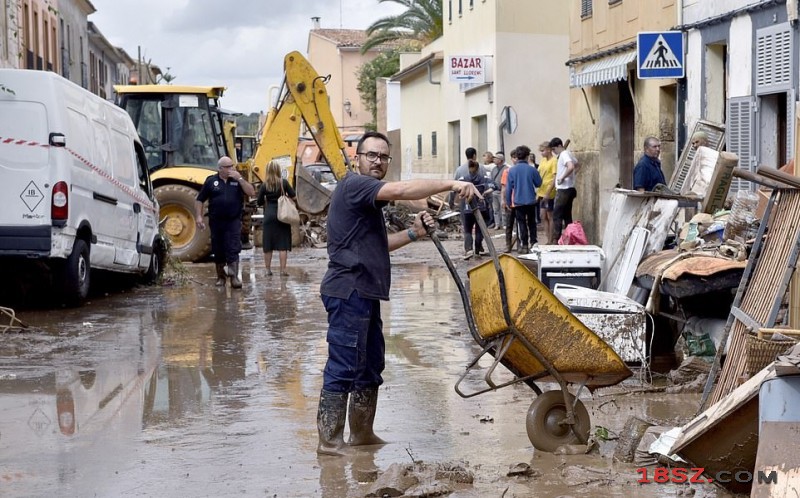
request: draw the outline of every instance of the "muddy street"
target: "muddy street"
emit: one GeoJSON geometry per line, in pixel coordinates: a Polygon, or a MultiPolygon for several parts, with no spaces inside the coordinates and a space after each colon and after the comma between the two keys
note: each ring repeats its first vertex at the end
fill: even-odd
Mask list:
{"type": "MultiPolygon", "coordinates": [[[[66,496],[366,496],[376,476],[395,464],[429,463],[461,466],[473,475],[473,483],[446,482],[452,496],[719,496],[711,485],[669,484],[638,484],[636,466],[612,462],[615,441],[599,441],[599,454],[557,455],[535,451],[526,434],[525,417],[535,393],[526,385],[515,385],[467,399],[460,398],[452,387],[478,349],[466,329],[464,310],[455,284],[432,244],[426,241],[394,253],[392,301],[383,305],[387,364],[375,424],[376,431],[391,444],[375,448],[354,450],[349,458],[317,457],[316,409],[326,354],[326,316],[317,292],[326,264],[324,249],[299,249],[290,254],[289,277],[266,276],[260,253],[243,252],[243,290],[215,288],[212,263],[188,265],[191,281],[187,286],[143,287],[95,299],[81,308],[20,312],[33,330],[2,335],[0,352],[0,495],[39,496],[56,492],[66,496]],[[532,471],[509,477],[509,468],[522,463],[530,465],[532,471]]],[[[674,423],[693,416],[699,400],[695,395],[625,394],[625,390],[640,387],[634,379],[584,398],[593,424],[618,434],[629,416],[674,423]]],[[[445,241],[452,255],[461,255],[459,241],[445,241]]],[[[482,388],[481,378],[470,378],[466,388],[482,388]]],[[[463,274],[467,263],[457,260],[463,274]]]]}

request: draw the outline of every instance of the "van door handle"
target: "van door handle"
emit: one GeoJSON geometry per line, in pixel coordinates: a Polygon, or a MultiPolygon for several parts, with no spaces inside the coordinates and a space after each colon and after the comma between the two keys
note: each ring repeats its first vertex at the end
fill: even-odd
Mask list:
{"type": "Polygon", "coordinates": [[[133,203],[133,212],[137,214],[141,212],[141,205],[138,203],[133,203]]]}

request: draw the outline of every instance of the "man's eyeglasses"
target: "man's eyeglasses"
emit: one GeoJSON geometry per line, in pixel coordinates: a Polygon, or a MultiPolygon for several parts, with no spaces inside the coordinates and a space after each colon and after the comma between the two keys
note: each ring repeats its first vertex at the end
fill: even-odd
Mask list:
{"type": "Polygon", "coordinates": [[[232,168],[235,166],[231,164],[232,165],[223,165],[220,167],[225,168],[232,168]]]}
{"type": "Polygon", "coordinates": [[[374,162],[380,159],[380,162],[387,164],[391,163],[392,157],[388,155],[384,154],[380,154],[372,151],[364,153],[358,153],[365,157],[370,162],[374,162]]]}

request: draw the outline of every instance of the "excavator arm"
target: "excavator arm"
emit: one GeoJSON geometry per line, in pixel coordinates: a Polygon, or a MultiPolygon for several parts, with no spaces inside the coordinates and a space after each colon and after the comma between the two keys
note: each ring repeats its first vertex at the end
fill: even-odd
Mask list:
{"type": "Polygon", "coordinates": [[[301,119],[305,124],[335,177],[340,180],[351,166],[345,150],[345,145],[332,114],[325,85],[329,78],[319,76],[309,62],[298,51],[286,55],[284,61],[284,80],[276,104],[271,107],[261,134],[261,139],[254,158],[253,171],[260,180],[264,181],[265,169],[270,160],[277,160],[289,173],[289,180],[297,192],[297,203],[300,210],[313,214],[321,213],[327,208],[330,198],[330,192],[301,167],[296,169],[301,119]]]}

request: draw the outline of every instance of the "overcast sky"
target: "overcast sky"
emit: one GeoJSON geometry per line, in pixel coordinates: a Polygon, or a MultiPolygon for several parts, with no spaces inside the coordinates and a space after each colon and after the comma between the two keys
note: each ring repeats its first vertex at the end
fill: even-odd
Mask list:
{"type": "Polygon", "coordinates": [[[143,57],[176,77],[172,84],[195,85],[220,85],[228,88],[221,102],[225,109],[247,113],[267,110],[268,88],[281,82],[284,55],[296,49],[306,56],[308,33],[312,26],[311,17],[320,16],[322,28],[364,29],[377,19],[402,12],[402,6],[389,2],[380,3],[376,0],[91,0],[98,11],[88,17],[112,44],[123,48],[135,60],[140,45],[143,57]]]}

